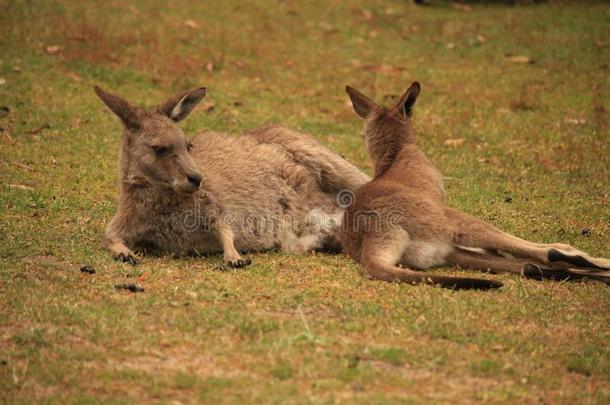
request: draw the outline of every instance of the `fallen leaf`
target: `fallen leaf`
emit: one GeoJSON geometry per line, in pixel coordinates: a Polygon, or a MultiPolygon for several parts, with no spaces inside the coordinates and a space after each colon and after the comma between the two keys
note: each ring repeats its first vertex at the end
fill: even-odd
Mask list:
{"type": "Polygon", "coordinates": [[[446,48],[449,49],[453,49],[455,46],[456,45],[452,42],[450,42],[446,44],[446,48]]]}
{"type": "Polygon", "coordinates": [[[444,141],[444,145],[451,146],[458,146],[464,143],[464,139],[460,138],[454,138],[452,139],[448,139],[444,141]]]}
{"type": "Polygon", "coordinates": [[[482,34],[478,34],[477,37],[476,36],[478,42],[482,43],[486,42],[487,38],[483,35],[482,34]]]}
{"type": "Polygon", "coordinates": [[[378,31],[377,31],[374,30],[369,32],[369,36],[370,38],[374,38],[378,37],[379,34],[378,31]]]}
{"type": "Polygon", "coordinates": [[[21,184],[15,184],[5,183],[5,186],[9,187],[7,188],[12,188],[24,190],[33,190],[33,187],[21,184]]]}
{"type": "Polygon", "coordinates": [[[205,66],[206,70],[210,72],[212,72],[214,70],[214,66],[212,62],[208,62],[205,66]]]}
{"type": "Polygon", "coordinates": [[[364,65],[363,67],[365,70],[380,73],[396,73],[401,72],[405,70],[404,68],[393,65],[383,64],[376,64],[374,65],[364,65]]]}
{"type": "Polygon", "coordinates": [[[500,164],[499,159],[496,157],[494,156],[490,158],[479,158],[478,161],[482,163],[488,163],[497,166],[500,164]]]}
{"type": "Polygon", "coordinates": [[[196,29],[200,28],[200,24],[195,21],[191,19],[187,19],[184,23],[185,26],[192,29],[196,29]]]}
{"type": "Polygon", "coordinates": [[[383,95],[383,100],[389,102],[393,101],[398,99],[399,95],[395,94],[387,94],[383,95]]]}
{"type": "Polygon", "coordinates": [[[0,85],[2,85],[6,84],[6,80],[5,78],[1,78],[0,76],[0,85]]]}
{"type": "Polygon", "coordinates": [[[535,63],[533,59],[527,56],[521,55],[512,55],[508,54],[506,56],[509,61],[513,63],[522,64],[531,64],[535,63]]]}
{"type": "Polygon", "coordinates": [[[61,46],[57,45],[46,46],[45,50],[47,54],[52,55],[58,54],[63,49],[61,46]]]}
{"type": "Polygon", "coordinates": [[[566,118],[564,121],[569,124],[580,125],[582,125],[586,123],[586,120],[583,118],[566,118]]]}
{"type": "Polygon", "coordinates": [[[451,5],[454,9],[461,11],[467,11],[465,12],[471,11],[472,7],[466,4],[457,2],[452,2],[451,5]]]}
{"type": "Polygon", "coordinates": [[[13,165],[16,167],[26,170],[30,172],[34,172],[34,170],[33,168],[29,166],[18,162],[14,162],[13,165]]]}
{"type": "Polygon", "coordinates": [[[47,123],[46,123],[41,126],[32,130],[29,131],[28,134],[34,134],[34,135],[39,133],[46,129],[49,129],[50,127],[51,126],[47,123]]]}
{"type": "Polygon", "coordinates": [[[361,15],[364,20],[366,21],[370,21],[372,18],[372,13],[369,11],[365,9],[362,9],[361,11],[361,15]]]}
{"type": "Polygon", "coordinates": [[[535,107],[530,104],[525,100],[521,99],[522,100],[518,100],[511,102],[510,107],[513,111],[531,111],[535,110],[535,107]]]}
{"type": "Polygon", "coordinates": [[[215,108],[215,104],[213,101],[209,100],[201,104],[201,109],[206,112],[210,112],[214,110],[215,108]]]}
{"type": "Polygon", "coordinates": [[[549,171],[555,171],[558,169],[557,165],[553,159],[548,158],[541,154],[536,155],[536,160],[549,171]]]}
{"type": "Polygon", "coordinates": [[[82,80],[82,78],[80,76],[73,72],[67,72],[66,75],[68,77],[74,81],[77,82],[81,82],[82,80]]]}

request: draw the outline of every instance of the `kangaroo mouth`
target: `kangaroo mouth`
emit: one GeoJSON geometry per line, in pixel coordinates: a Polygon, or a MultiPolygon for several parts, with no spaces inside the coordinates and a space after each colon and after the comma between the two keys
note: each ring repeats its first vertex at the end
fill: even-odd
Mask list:
{"type": "Polygon", "coordinates": [[[184,182],[176,183],[172,184],[172,189],[177,192],[179,193],[186,194],[191,194],[199,190],[200,189],[200,185],[191,183],[191,182],[186,181],[184,182]]]}
{"type": "Polygon", "coordinates": [[[187,194],[191,194],[197,191],[201,187],[189,184],[185,184],[178,187],[174,187],[175,190],[179,192],[187,194]]]}

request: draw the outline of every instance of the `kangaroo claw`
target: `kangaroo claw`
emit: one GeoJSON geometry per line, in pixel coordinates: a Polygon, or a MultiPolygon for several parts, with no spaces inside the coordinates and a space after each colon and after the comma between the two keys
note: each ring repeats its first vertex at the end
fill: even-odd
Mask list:
{"type": "Polygon", "coordinates": [[[225,263],[217,265],[214,269],[220,271],[226,271],[232,269],[242,268],[252,263],[252,260],[248,258],[249,259],[240,259],[233,261],[228,261],[225,263]]]}
{"type": "Polygon", "coordinates": [[[121,252],[113,257],[114,260],[120,261],[126,263],[128,263],[134,266],[138,265],[139,261],[134,255],[130,254],[123,253],[121,252]]]}

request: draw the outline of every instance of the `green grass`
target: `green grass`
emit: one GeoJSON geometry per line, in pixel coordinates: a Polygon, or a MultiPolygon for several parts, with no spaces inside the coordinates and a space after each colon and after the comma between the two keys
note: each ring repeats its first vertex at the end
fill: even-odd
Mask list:
{"type": "MultiPolygon", "coordinates": [[[[563,241],[602,257],[610,254],[609,40],[610,7],[600,3],[565,4],[558,2],[513,7],[500,2],[471,3],[472,11],[461,11],[439,1],[418,8],[406,1],[262,1],[258,2],[116,1],[0,1],[0,105],[11,110],[0,114],[0,361],[0,401],[8,403],[55,402],[282,402],[295,403],[480,402],[607,403],[610,399],[610,295],[607,287],[596,284],[537,282],[499,274],[506,287],[496,292],[457,291],[372,282],[360,277],[356,265],[341,255],[288,256],[276,253],[256,254],[251,268],[224,273],[212,271],[221,258],[180,260],[148,258],[136,269],[113,261],[100,245],[102,231],[115,210],[117,153],[122,129],[93,94],[94,83],[149,107],[187,88],[202,85],[208,86],[207,106],[199,107],[182,126],[190,134],[205,128],[234,133],[273,121],[308,132],[370,173],[361,137],[361,122],[352,111],[343,89],[348,83],[381,100],[401,93],[415,79],[424,87],[414,115],[421,145],[445,175],[448,202],[522,237],[541,242],[563,241]],[[147,290],[138,294],[116,291],[113,285],[136,281],[147,290]],[[506,54],[531,57],[534,64],[511,63],[506,54]],[[78,272],[81,264],[92,264],[98,272],[91,276],[78,272]],[[55,55],[44,51],[49,45],[62,47],[55,55]],[[462,144],[445,145],[447,139],[463,139],[462,144]],[[189,18],[199,27],[184,26],[189,18]]],[[[442,273],[466,275],[455,269],[439,269],[442,273]]]]}

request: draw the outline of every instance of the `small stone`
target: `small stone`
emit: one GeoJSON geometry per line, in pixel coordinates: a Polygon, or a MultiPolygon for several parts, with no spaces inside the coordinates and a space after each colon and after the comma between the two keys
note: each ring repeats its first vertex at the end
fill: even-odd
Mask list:
{"type": "Polygon", "coordinates": [[[87,264],[82,266],[81,267],[80,269],[81,273],[91,274],[95,274],[96,272],[96,270],[91,265],[87,264]]]}
{"type": "Polygon", "coordinates": [[[122,283],[124,284],[120,284],[114,285],[115,289],[119,290],[123,289],[128,290],[134,293],[139,292],[143,292],[145,291],[143,287],[138,286],[132,283],[122,283]]]}

